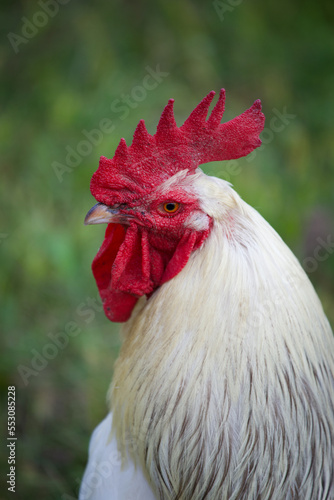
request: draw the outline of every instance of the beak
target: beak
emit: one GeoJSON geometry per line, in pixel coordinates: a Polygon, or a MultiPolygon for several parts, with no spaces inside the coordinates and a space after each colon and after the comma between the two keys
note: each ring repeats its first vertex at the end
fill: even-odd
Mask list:
{"type": "Polygon", "coordinates": [[[107,223],[129,224],[129,220],[134,216],[130,215],[121,214],[118,209],[113,209],[102,203],[98,203],[92,207],[88,212],[86,216],[84,221],[84,225],[107,223]]]}

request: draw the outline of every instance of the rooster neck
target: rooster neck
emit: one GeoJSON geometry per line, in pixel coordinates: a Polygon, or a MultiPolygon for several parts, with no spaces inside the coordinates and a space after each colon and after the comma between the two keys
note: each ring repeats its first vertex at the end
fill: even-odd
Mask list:
{"type": "MultiPolygon", "coordinates": [[[[312,286],[296,259],[279,237],[257,212],[244,204],[243,214],[233,213],[233,235],[218,221],[201,249],[195,251],[181,273],[164,285],[146,302],[142,299],[124,330],[124,343],[116,365],[111,392],[114,426],[120,444],[146,469],[161,495],[172,489],[165,472],[179,468],[181,457],[186,455],[189,471],[200,460],[204,478],[218,473],[217,485],[222,478],[211,458],[223,468],[231,484],[241,482],[241,468],[247,469],[247,461],[240,465],[250,440],[254,441],[250,461],[260,454],[271,453],[270,461],[279,463],[290,459],[291,447],[300,445],[301,436],[296,436],[295,425],[306,439],[314,422],[307,424],[297,411],[315,401],[316,411],[324,414],[322,424],[328,433],[333,433],[334,420],[333,411],[325,406],[332,397],[334,363],[331,331],[312,286]],[[286,450],[279,446],[275,452],[275,440],[287,439],[286,450]],[[288,423],[281,420],[287,404],[290,417],[288,423]],[[239,462],[240,471],[232,474],[239,462]],[[135,447],[128,446],[135,441],[135,447]]],[[[310,441],[296,461],[304,460],[312,445],[310,441]]],[[[296,475],[291,481],[299,480],[296,475]]]]}

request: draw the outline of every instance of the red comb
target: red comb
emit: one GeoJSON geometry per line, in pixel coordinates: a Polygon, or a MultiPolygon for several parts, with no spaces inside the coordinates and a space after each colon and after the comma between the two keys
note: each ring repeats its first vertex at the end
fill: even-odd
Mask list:
{"type": "Polygon", "coordinates": [[[225,96],[225,90],[221,89],[219,98],[208,119],[206,119],[209,107],[216,92],[211,91],[198,105],[179,129],[176,124],[173,112],[174,99],[170,99],[162,114],[158,125],[156,134],[152,136],[146,130],[144,120],[140,121],[135,131],[132,144],[128,147],[124,139],[121,140],[112,159],[101,156],[98,170],[94,173],[91,183],[91,192],[98,201],[109,205],[117,203],[128,202],[138,198],[154,188],[179,171],[187,169],[189,173],[193,173],[200,164],[215,161],[235,159],[246,155],[262,144],[259,135],[264,126],[264,116],[261,111],[261,103],[259,99],[245,112],[225,124],[220,123],[224,112],[225,96]]]}

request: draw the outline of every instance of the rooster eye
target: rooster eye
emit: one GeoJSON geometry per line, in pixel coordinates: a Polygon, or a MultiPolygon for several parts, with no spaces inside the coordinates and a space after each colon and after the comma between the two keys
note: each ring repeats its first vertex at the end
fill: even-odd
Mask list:
{"type": "Polygon", "coordinates": [[[163,204],[163,209],[166,213],[171,214],[176,213],[180,206],[180,204],[176,202],[167,202],[163,204]]]}

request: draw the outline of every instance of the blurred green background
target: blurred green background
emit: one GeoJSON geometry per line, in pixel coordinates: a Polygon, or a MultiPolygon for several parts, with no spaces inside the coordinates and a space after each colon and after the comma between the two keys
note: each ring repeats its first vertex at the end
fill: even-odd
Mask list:
{"type": "MultiPolygon", "coordinates": [[[[1,383],[3,428],[6,436],[7,385],[17,385],[17,498],[75,499],[85,464],[90,433],[106,413],[105,397],[119,347],[118,325],[111,324],[102,313],[90,265],[103,238],[105,227],[83,227],[84,216],[94,202],[89,190],[90,177],[97,167],[100,154],[112,157],[121,136],[129,142],[139,119],[144,118],[151,134],[169,97],[174,97],[176,121],[181,125],[192,109],[210,90],[225,87],[227,92],[225,121],[244,111],[256,98],[261,98],[266,119],[263,145],[254,157],[233,162],[207,165],[204,171],[227,178],[248,203],[256,207],[281,235],[303,263],[320,296],[330,320],[334,324],[334,259],[332,246],[320,251],[321,261],[316,258],[318,245],[334,241],[333,219],[334,127],[334,5],[332,1],[264,1],[133,1],[93,2],[71,0],[3,1],[1,8],[1,113],[0,117],[1,157],[1,211],[0,234],[1,282],[1,383]]],[[[4,485],[2,496],[8,499],[11,495],[4,485]]],[[[7,450],[3,450],[3,460],[7,461],[7,450]]]]}

